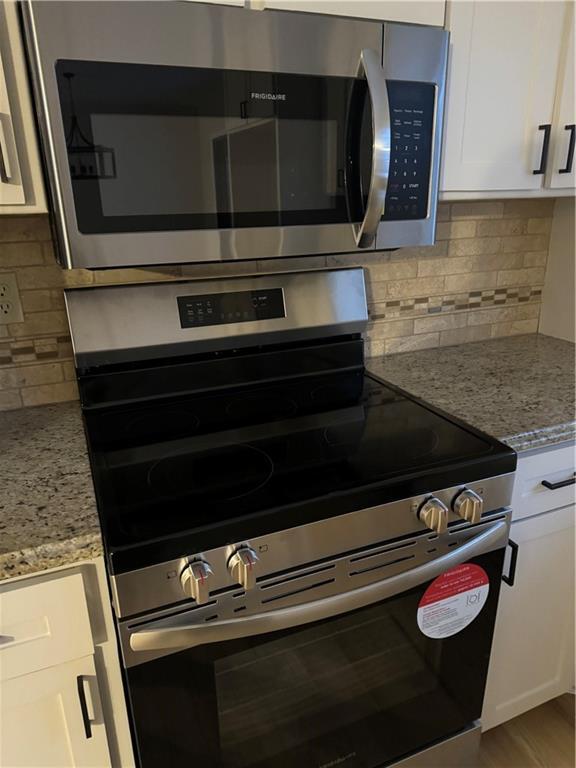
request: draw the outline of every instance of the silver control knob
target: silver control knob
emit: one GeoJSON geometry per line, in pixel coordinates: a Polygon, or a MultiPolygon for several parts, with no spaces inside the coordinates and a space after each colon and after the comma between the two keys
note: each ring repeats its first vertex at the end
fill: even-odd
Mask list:
{"type": "Polygon", "coordinates": [[[469,489],[463,489],[456,497],[452,503],[452,509],[461,518],[473,524],[480,523],[483,507],[483,499],[476,493],[469,489]]]}
{"type": "Polygon", "coordinates": [[[190,562],[181,574],[181,581],[182,587],[186,595],[194,599],[199,605],[206,603],[209,599],[209,579],[213,572],[211,567],[208,562],[199,559],[190,562]]]}
{"type": "Polygon", "coordinates": [[[440,534],[445,533],[447,529],[448,517],[448,509],[446,505],[436,497],[430,497],[423,502],[418,511],[418,518],[430,529],[440,534]]]}
{"type": "Polygon", "coordinates": [[[256,565],[259,559],[255,551],[249,545],[245,545],[238,548],[230,558],[228,562],[228,569],[234,581],[242,586],[246,591],[255,588],[256,578],[256,565]]]}

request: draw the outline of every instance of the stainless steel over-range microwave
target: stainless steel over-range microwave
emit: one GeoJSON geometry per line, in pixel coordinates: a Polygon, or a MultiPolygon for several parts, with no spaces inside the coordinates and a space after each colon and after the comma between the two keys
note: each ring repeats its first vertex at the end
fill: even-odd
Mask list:
{"type": "Polygon", "coordinates": [[[63,266],[95,268],[308,255],[431,244],[434,238],[448,37],[442,29],[279,11],[255,11],[237,7],[173,1],[115,2],[27,0],[22,10],[63,266]]]}

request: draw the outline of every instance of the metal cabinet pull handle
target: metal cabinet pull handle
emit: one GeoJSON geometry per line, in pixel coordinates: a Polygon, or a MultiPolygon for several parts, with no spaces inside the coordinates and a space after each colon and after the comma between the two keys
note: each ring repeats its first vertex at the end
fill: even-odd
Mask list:
{"type": "Polygon", "coordinates": [[[364,218],[360,225],[353,224],[354,236],[358,247],[367,248],[373,244],[384,209],[389,174],[391,137],[390,116],[387,85],[379,54],[371,49],[364,49],[361,53],[357,76],[365,75],[372,108],[372,126],[373,130],[372,151],[372,172],[364,218]]]}
{"type": "Polygon", "coordinates": [[[547,165],[549,147],[551,131],[551,124],[543,124],[538,126],[538,131],[544,131],[544,136],[543,140],[540,167],[532,172],[535,175],[540,175],[545,174],[547,165]]]}
{"type": "Polygon", "coordinates": [[[509,571],[508,575],[502,574],[502,581],[512,588],[514,586],[516,573],[519,546],[516,542],[509,538],[508,544],[512,551],[510,563],[509,571]]]}
{"type": "Polygon", "coordinates": [[[566,166],[558,171],[559,174],[571,173],[573,163],[576,140],[576,124],[568,124],[570,125],[565,125],[564,130],[570,131],[570,135],[568,151],[567,155],[566,166]]]}
{"type": "Polygon", "coordinates": [[[13,177],[13,175],[9,158],[8,148],[4,129],[2,121],[2,117],[0,114],[0,181],[7,183],[11,181],[13,177]]]}
{"type": "Polygon", "coordinates": [[[541,481],[541,485],[542,485],[549,490],[554,490],[576,484],[576,473],[572,477],[562,481],[553,482],[546,480],[541,481]]]}
{"type": "Polygon", "coordinates": [[[87,681],[84,675],[77,675],[77,687],[80,706],[85,732],[86,739],[92,738],[92,726],[86,694],[85,685],[87,681]]]}
{"type": "Polygon", "coordinates": [[[474,538],[436,559],[384,580],[347,592],[304,604],[253,615],[242,619],[228,619],[206,623],[190,622],[185,615],[150,622],[146,627],[133,632],[130,637],[130,645],[133,651],[150,651],[193,647],[274,632],[334,617],[376,603],[417,586],[440,575],[450,568],[488,551],[505,546],[508,539],[508,524],[501,520],[490,525],[474,538]]]}

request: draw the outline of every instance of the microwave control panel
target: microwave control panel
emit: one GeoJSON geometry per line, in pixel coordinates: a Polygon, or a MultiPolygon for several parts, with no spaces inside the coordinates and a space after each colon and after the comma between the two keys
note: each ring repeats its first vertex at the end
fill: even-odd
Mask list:
{"type": "Polygon", "coordinates": [[[388,92],[391,127],[391,147],[389,176],[383,220],[425,219],[428,212],[428,203],[436,88],[433,84],[416,82],[388,81],[388,92]]]}

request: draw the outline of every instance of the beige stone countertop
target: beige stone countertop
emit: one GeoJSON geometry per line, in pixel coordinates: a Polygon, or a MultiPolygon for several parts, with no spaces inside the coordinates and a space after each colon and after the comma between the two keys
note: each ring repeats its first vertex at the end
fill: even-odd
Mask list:
{"type": "Polygon", "coordinates": [[[74,402],[0,412],[0,580],[53,568],[100,556],[103,552],[98,518],[79,405],[74,402]]]}
{"type": "MultiPolygon", "coordinates": [[[[368,369],[384,379],[451,413],[520,450],[541,447],[574,439],[576,432],[574,416],[574,345],[545,336],[529,335],[393,355],[380,360],[368,360],[368,369]]],[[[103,553],[93,488],[78,402],[72,402],[0,413],[0,580],[32,573],[97,557],[103,553]]]]}
{"type": "Polygon", "coordinates": [[[367,361],[367,368],[379,377],[452,414],[520,451],[545,447],[576,439],[575,401],[575,344],[537,333],[403,353],[367,361]]]}

